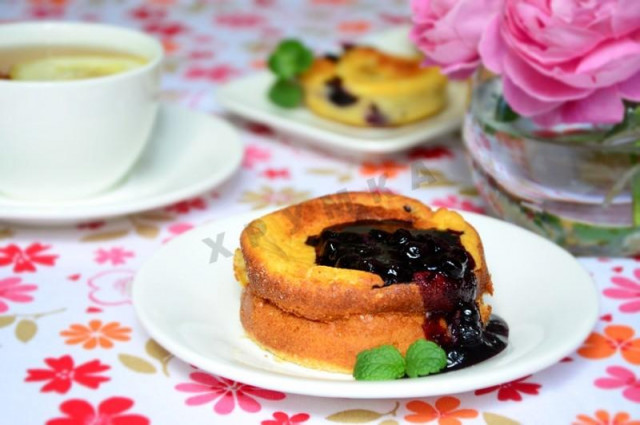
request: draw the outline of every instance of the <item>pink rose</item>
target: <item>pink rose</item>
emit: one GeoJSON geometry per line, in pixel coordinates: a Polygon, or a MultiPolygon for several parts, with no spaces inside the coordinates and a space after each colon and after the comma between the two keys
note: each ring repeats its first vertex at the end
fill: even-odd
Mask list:
{"type": "Polygon", "coordinates": [[[411,35],[412,40],[426,56],[425,65],[439,65],[444,73],[453,78],[467,78],[480,64],[480,58],[478,52],[478,45],[488,23],[500,10],[503,0],[412,0],[413,24],[411,35]]]}
{"type": "Polygon", "coordinates": [[[623,99],[640,102],[640,3],[636,0],[505,0],[502,12],[491,20],[480,42],[479,50],[484,65],[492,71],[502,75],[505,97],[510,106],[523,116],[531,117],[540,124],[550,125],[562,122],[569,123],[589,122],[607,124],[619,122],[624,116],[623,99]]]}

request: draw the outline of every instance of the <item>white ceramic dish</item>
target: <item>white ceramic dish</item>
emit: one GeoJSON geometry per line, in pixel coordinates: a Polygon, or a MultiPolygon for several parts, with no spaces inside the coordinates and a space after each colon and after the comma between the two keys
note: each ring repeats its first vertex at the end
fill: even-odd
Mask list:
{"type": "Polygon", "coordinates": [[[495,313],[505,319],[510,328],[509,344],[506,350],[495,357],[466,369],[415,379],[379,382],[354,381],[349,375],[320,372],[274,358],[247,338],[239,321],[240,287],[233,277],[232,258],[223,256],[219,249],[217,261],[212,262],[212,249],[202,240],[209,237],[230,252],[235,249],[242,227],[263,212],[209,224],[196,229],[176,239],[162,248],[141,268],[133,283],[133,302],[140,321],[154,339],[183,360],[204,370],[242,382],[266,388],[308,395],[353,398],[393,398],[426,396],[467,391],[506,382],[532,373],[556,363],[582,343],[591,330],[598,316],[597,294],[590,276],[570,254],[550,242],[530,232],[498,220],[479,215],[464,213],[465,218],[477,228],[484,242],[488,265],[493,277],[496,294],[491,301],[495,313]]]}
{"type": "MultiPolygon", "coordinates": [[[[450,81],[448,88],[448,105],[442,112],[430,118],[413,124],[392,128],[359,128],[341,124],[317,116],[302,106],[292,110],[280,108],[269,101],[266,94],[273,80],[272,74],[266,71],[233,81],[220,88],[217,93],[217,100],[229,111],[245,118],[262,122],[275,128],[298,136],[295,141],[338,153],[359,156],[378,156],[402,151],[425,143],[459,128],[466,110],[468,87],[466,82],[450,81]]],[[[363,42],[400,55],[405,55],[413,49],[408,39],[408,28],[403,27],[367,38],[363,42]]]]}
{"type": "Polygon", "coordinates": [[[226,180],[239,168],[243,154],[243,146],[235,129],[223,120],[201,113],[174,106],[164,105],[160,108],[158,119],[149,144],[141,158],[125,180],[112,189],[95,196],[80,200],[45,203],[19,200],[0,194],[0,220],[33,224],[59,224],[118,216],[160,207],[193,196],[210,189],[226,180]]]}

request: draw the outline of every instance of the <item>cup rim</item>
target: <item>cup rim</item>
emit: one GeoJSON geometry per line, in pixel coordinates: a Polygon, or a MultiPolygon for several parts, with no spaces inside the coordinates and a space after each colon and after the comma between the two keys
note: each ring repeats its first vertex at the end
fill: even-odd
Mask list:
{"type": "Polygon", "coordinates": [[[33,27],[41,30],[46,27],[61,29],[68,28],[72,30],[75,28],[82,28],[89,30],[98,28],[100,29],[124,33],[144,39],[152,45],[155,51],[149,61],[142,66],[109,75],[104,76],[71,80],[43,81],[16,81],[0,79],[0,87],[9,85],[14,88],[21,87],[25,88],[34,87],[42,88],[52,86],[59,87],[89,85],[99,84],[118,80],[131,78],[137,75],[149,72],[151,70],[158,67],[164,58],[164,49],[162,44],[155,38],[141,31],[134,29],[122,26],[100,23],[76,21],[58,21],[45,20],[41,21],[25,21],[5,23],[0,25],[0,35],[4,29],[25,27],[26,28],[33,27]]]}

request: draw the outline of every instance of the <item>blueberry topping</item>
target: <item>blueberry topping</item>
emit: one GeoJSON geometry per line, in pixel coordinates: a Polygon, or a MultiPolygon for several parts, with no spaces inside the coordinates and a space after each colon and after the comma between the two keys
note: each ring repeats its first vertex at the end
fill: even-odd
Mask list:
{"type": "Polygon", "coordinates": [[[316,252],[316,264],[326,266],[366,271],[380,276],[386,286],[413,282],[418,285],[428,317],[423,326],[425,337],[441,345],[448,353],[447,371],[471,365],[493,356],[505,349],[508,328],[505,322],[494,316],[484,327],[476,303],[477,283],[474,271],[475,261],[460,242],[461,232],[449,230],[417,229],[409,222],[394,220],[375,221],[367,220],[333,226],[323,230],[319,235],[309,237],[305,243],[314,247],[316,252]]]}
{"type": "Polygon", "coordinates": [[[328,89],[328,94],[327,94],[329,101],[338,106],[343,107],[351,105],[357,102],[358,98],[350,93],[344,89],[341,77],[334,77],[329,80],[325,83],[328,89]]]}

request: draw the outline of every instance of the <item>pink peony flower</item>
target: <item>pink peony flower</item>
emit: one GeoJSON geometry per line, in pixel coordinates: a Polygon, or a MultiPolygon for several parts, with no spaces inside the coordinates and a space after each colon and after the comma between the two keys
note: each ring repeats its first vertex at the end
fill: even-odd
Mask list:
{"type": "Polygon", "coordinates": [[[483,64],[492,71],[502,75],[505,99],[515,111],[543,125],[584,122],[609,124],[621,121],[624,114],[623,99],[640,102],[640,10],[636,0],[505,0],[500,14],[492,18],[480,41],[479,50],[483,64]]]}
{"type": "Polygon", "coordinates": [[[443,72],[453,78],[467,78],[480,64],[480,58],[478,52],[478,45],[489,21],[497,14],[504,0],[412,0],[413,26],[411,38],[426,56],[425,65],[440,65],[443,72]]]}

